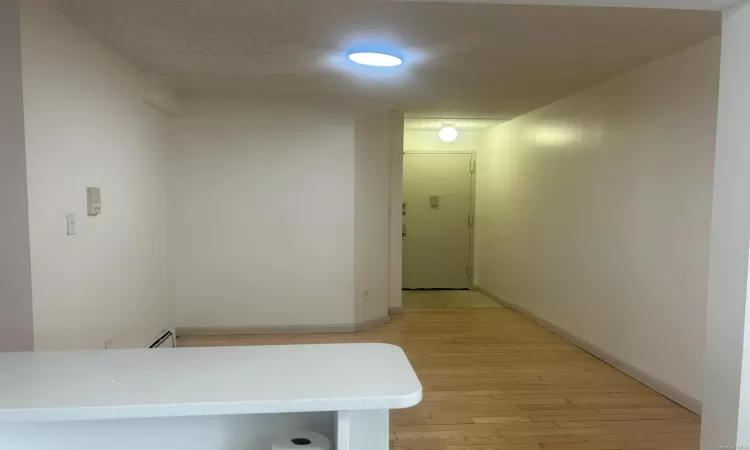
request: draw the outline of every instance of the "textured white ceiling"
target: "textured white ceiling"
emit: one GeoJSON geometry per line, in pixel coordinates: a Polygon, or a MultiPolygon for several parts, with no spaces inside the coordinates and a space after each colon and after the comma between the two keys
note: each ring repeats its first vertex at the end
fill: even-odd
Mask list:
{"type": "Polygon", "coordinates": [[[390,1],[416,1],[439,2],[466,3],[481,3],[514,4],[527,5],[531,3],[542,5],[571,6],[619,7],[656,8],[679,9],[706,10],[713,10],[717,11],[727,9],[733,5],[741,2],[743,0],[387,0],[390,1]]]}
{"type": "Polygon", "coordinates": [[[720,13],[679,10],[513,5],[496,4],[357,0],[58,0],[59,5],[75,24],[89,29],[102,41],[145,70],[167,75],[179,88],[274,93],[335,94],[381,101],[413,113],[425,115],[510,118],[544,105],[586,87],[717,34],[720,30],[720,13]],[[393,43],[406,50],[407,64],[390,77],[374,79],[371,72],[350,72],[343,53],[352,39],[375,36],[393,43]]]}

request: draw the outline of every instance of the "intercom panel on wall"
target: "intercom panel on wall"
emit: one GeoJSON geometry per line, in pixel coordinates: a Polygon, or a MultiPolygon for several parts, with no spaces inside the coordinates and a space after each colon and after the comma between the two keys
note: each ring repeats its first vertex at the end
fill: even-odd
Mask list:
{"type": "Polygon", "coordinates": [[[90,216],[98,216],[101,212],[101,197],[100,188],[96,187],[86,187],[87,197],[87,214],[90,216]]]}

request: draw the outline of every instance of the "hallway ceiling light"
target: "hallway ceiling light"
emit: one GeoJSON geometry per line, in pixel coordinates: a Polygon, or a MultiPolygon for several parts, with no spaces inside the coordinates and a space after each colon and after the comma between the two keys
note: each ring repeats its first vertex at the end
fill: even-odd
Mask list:
{"type": "Polygon", "coordinates": [[[453,142],[457,139],[458,135],[458,131],[455,127],[449,126],[445,126],[440,129],[439,133],[439,137],[441,141],[449,143],[453,142]]]}
{"type": "Polygon", "coordinates": [[[392,54],[377,52],[353,52],[348,54],[348,59],[355,63],[362,65],[380,67],[395,67],[403,64],[403,59],[400,57],[392,54]]]}

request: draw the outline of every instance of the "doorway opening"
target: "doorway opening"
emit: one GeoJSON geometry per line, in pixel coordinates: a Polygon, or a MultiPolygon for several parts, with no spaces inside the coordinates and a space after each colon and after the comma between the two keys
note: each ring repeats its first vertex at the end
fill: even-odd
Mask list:
{"type": "Polygon", "coordinates": [[[474,264],[475,182],[477,155],[484,129],[497,123],[491,120],[464,120],[450,123],[450,127],[457,132],[445,140],[444,123],[441,119],[407,117],[404,122],[403,186],[402,215],[402,281],[404,306],[408,308],[428,308],[495,307],[496,303],[477,292],[469,292],[473,287],[474,264]]]}

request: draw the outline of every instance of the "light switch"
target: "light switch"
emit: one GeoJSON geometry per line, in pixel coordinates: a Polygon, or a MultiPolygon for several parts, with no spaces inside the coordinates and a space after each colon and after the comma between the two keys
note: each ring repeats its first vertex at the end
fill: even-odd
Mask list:
{"type": "Polygon", "coordinates": [[[439,196],[433,195],[434,196],[430,196],[430,203],[432,208],[438,208],[440,203],[439,196]]]}
{"type": "Polygon", "coordinates": [[[67,235],[75,235],[76,233],[76,218],[75,214],[69,213],[71,214],[66,214],[67,231],[67,235]]]}

